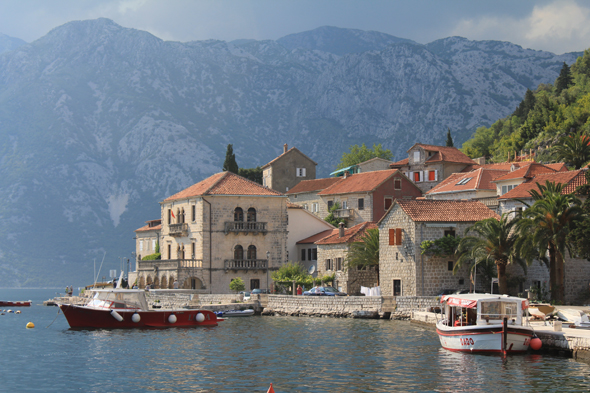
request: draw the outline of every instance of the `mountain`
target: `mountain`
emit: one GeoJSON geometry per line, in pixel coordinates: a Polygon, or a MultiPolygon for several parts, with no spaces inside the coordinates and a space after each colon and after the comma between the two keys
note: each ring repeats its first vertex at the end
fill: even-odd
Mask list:
{"type": "Polygon", "coordinates": [[[415,43],[411,40],[405,39],[374,31],[365,31],[353,29],[347,29],[328,26],[324,26],[310,31],[288,35],[277,40],[278,43],[290,50],[297,49],[316,50],[334,54],[341,56],[348,54],[365,52],[370,51],[379,51],[385,49],[388,45],[398,43],[415,43]]]}
{"type": "Polygon", "coordinates": [[[423,45],[406,40],[397,43],[379,33],[327,28],[301,34],[307,40],[265,41],[242,40],[231,43],[221,41],[165,42],[147,32],[124,28],[107,19],[67,22],[36,41],[0,55],[0,199],[0,287],[82,285],[92,281],[94,268],[107,252],[101,272],[122,267],[135,249],[134,232],[147,220],[160,218],[160,200],[222,169],[227,143],[232,143],[240,167],[263,165],[282,153],[283,143],[295,146],[318,163],[318,176],[325,176],[334,169],[344,151],[353,144],[381,143],[401,160],[414,142],[444,144],[448,126],[457,146],[478,128],[514,111],[527,89],[555,81],[563,62],[572,63],[579,53],[559,55],[527,50],[511,43],[487,41],[479,42],[453,37],[423,45]],[[334,43],[352,39],[350,47],[330,44],[320,51],[327,30],[334,43]],[[350,49],[364,47],[368,50],[359,52],[350,49]]]}
{"type": "Polygon", "coordinates": [[[26,44],[26,42],[18,38],[14,38],[0,33],[0,53],[2,53],[8,51],[13,50],[21,46],[26,44]]]}

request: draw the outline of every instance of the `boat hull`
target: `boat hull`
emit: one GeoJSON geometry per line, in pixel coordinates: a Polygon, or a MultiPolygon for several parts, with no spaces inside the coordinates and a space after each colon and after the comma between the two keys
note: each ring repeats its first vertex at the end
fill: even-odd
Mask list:
{"type": "Polygon", "coordinates": [[[101,328],[112,329],[121,328],[125,329],[138,328],[158,328],[181,327],[216,326],[220,320],[213,312],[206,310],[155,310],[143,311],[131,309],[97,309],[83,306],[60,304],[59,306],[67,320],[71,328],[101,328]],[[204,318],[202,322],[198,321],[198,314],[202,314],[204,318]],[[119,315],[121,320],[117,319],[119,315]],[[112,311],[116,311],[115,315],[112,311]]]}
{"type": "Polygon", "coordinates": [[[533,330],[527,327],[519,326],[508,326],[505,333],[502,325],[479,326],[449,327],[438,323],[437,330],[442,347],[451,351],[468,352],[509,353],[521,353],[527,351],[533,334],[533,330]],[[506,334],[506,344],[504,347],[504,334],[506,334]]]}
{"type": "Polygon", "coordinates": [[[31,306],[31,301],[0,301],[0,306],[3,307],[9,306],[12,307],[26,307],[31,306]]]}

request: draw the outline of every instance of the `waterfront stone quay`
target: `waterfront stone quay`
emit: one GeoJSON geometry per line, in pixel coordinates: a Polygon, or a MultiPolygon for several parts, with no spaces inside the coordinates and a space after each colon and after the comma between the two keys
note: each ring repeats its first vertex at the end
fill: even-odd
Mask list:
{"type": "MultiPolygon", "coordinates": [[[[572,357],[575,359],[590,362],[590,330],[583,328],[571,328],[559,321],[531,321],[530,324],[536,334],[541,340],[543,344],[542,348],[538,352],[562,356],[572,357]]],[[[410,319],[412,322],[434,327],[438,319],[440,314],[424,311],[412,311],[410,319]]],[[[571,306],[565,307],[571,309],[571,306]]]]}

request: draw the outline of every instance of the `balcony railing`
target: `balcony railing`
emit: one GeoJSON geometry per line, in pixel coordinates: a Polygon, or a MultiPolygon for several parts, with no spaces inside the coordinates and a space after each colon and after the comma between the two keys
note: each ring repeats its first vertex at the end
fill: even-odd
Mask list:
{"type": "Polygon", "coordinates": [[[232,259],[224,261],[224,266],[225,270],[252,270],[267,269],[268,264],[268,260],[264,259],[247,259],[241,260],[232,259]]]}
{"type": "Polygon", "coordinates": [[[267,222],[254,222],[234,221],[229,222],[225,222],[225,235],[231,232],[238,233],[252,233],[257,234],[259,233],[266,234],[267,231],[266,226],[267,222]]]}
{"type": "Polygon", "coordinates": [[[353,209],[338,209],[334,211],[333,214],[335,218],[349,218],[353,216],[353,209]]]}
{"type": "Polygon", "coordinates": [[[138,261],[138,270],[176,270],[184,268],[194,269],[195,268],[203,268],[203,261],[196,259],[170,259],[168,260],[154,260],[138,261]]]}
{"type": "Polygon", "coordinates": [[[188,236],[188,224],[186,223],[181,223],[177,224],[169,224],[169,235],[175,237],[181,237],[188,236]]]}

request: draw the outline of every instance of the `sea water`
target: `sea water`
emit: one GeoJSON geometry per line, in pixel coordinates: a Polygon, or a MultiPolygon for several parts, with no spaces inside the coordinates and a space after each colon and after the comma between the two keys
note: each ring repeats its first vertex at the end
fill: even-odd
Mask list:
{"type": "Polygon", "coordinates": [[[434,329],[400,321],[294,317],[255,317],[225,319],[218,327],[129,330],[71,330],[57,307],[44,307],[41,302],[55,296],[56,290],[0,290],[0,300],[33,300],[33,306],[16,308],[22,314],[6,313],[0,316],[0,391],[5,392],[217,392],[266,392],[272,381],[275,392],[387,392],[400,391],[541,392],[588,391],[590,387],[590,366],[567,358],[533,354],[504,357],[498,356],[454,353],[442,349],[434,329]],[[36,324],[34,329],[26,329],[28,321],[36,324]]]}

